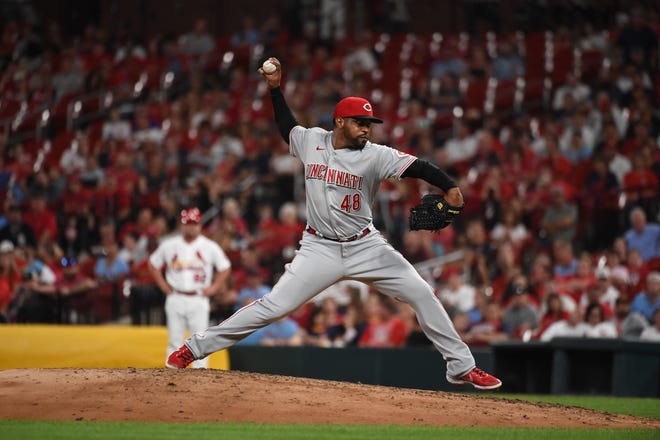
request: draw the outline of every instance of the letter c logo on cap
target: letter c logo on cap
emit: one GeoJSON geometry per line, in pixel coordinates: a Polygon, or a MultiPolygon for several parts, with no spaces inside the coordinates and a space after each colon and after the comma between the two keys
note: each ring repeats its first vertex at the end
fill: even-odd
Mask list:
{"type": "Polygon", "coordinates": [[[367,112],[372,112],[372,107],[370,103],[368,102],[364,104],[363,107],[367,112]]]}

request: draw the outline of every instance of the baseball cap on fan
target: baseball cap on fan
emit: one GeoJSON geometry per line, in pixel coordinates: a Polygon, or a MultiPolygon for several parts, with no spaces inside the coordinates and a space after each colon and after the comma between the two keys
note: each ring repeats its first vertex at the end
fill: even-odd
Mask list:
{"type": "Polygon", "coordinates": [[[198,223],[201,222],[201,215],[200,210],[196,207],[187,208],[182,210],[180,214],[180,220],[182,224],[198,223]]]}
{"type": "Polygon", "coordinates": [[[343,99],[335,106],[333,118],[343,117],[344,118],[364,119],[376,123],[383,123],[383,120],[373,116],[373,108],[370,102],[364,98],[351,96],[343,99]]]}

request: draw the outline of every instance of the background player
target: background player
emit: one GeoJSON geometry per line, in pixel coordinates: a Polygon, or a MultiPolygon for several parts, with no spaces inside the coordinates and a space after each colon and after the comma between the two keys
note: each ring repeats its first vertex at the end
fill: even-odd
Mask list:
{"type": "MultiPolygon", "coordinates": [[[[168,332],[167,357],[183,343],[186,329],[191,333],[203,331],[209,326],[210,296],[220,293],[225,288],[230,269],[230,262],[218,244],[202,235],[201,214],[197,207],[182,210],[180,214],[181,234],[164,240],[149,258],[149,269],[156,284],[166,295],[165,308],[168,332]],[[161,273],[164,268],[165,276],[161,273]]],[[[208,358],[193,362],[193,368],[207,368],[208,358]]]]}
{"type": "Polygon", "coordinates": [[[475,367],[474,359],[467,345],[460,339],[443,307],[431,288],[400,253],[393,248],[373,226],[371,208],[381,181],[389,178],[414,177],[421,178],[445,191],[447,202],[454,206],[463,206],[462,194],[450,177],[433,165],[389,147],[372,143],[368,139],[371,124],[383,122],[374,116],[372,106],[366,99],[355,97],[344,98],[336,105],[333,116],[335,127],[331,132],[318,127],[308,129],[299,125],[288,107],[280,89],[281,65],[277,59],[269,58],[276,68],[272,73],[259,72],[265,77],[270,90],[277,124],[282,137],[290,145],[290,152],[304,163],[308,224],[295,257],[270,293],[246,306],[221,323],[187,339],[184,345],[167,359],[167,367],[184,368],[196,359],[201,359],[216,351],[226,348],[260,328],[285,316],[329,286],[342,279],[350,279],[365,282],[381,292],[408,303],[412,306],[425,333],[447,361],[447,381],[457,384],[469,383],[479,389],[495,389],[501,386],[501,380],[475,367]]]}

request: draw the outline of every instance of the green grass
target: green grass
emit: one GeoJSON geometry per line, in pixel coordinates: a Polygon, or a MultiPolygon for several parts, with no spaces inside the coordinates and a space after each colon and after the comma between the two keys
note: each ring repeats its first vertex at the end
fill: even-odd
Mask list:
{"type": "Polygon", "coordinates": [[[656,439],[658,432],[651,430],[610,430],[515,428],[496,428],[414,427],[391,426],[311,425],[231,424],[210,423],[188,424],[143,423],[69,422],[38,422],[0,421],[0,439],[41,440],[59,439],[66,440],[87,439],[104,440],[142,440],[193,439],[197,440],[214,439],[232,440],[259,439],[291,440],[302,439],[326,440],[357,439],[398,439],[413,440],[444,439],[487,439],[491,440],[504,439],[508,440],[523,439],[599,440],[616,439],[656,439]]]}
{"type": "Polygon", "coordinates": [[[660,399],[655,398],[627,398],[600,396],[574,396],[552,395],[535,395],[513,394],[491,394],[492,397],[512,399],[519,399],[532,402],[536,402],[555,403],[564,405],[575,406],[612,413],[624,414],[642,417],[660,419],[660,399]]]}

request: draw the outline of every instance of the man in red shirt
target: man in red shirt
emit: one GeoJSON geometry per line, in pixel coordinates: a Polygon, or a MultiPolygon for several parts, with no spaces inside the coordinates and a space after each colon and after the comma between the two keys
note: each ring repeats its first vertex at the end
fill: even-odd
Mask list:
{"type": "Polygon", "coordinates": [[[34,231],[38,243],[41,244],[55,241],[57,237],[57,224],[55,215],[47,206],[44,193],[35,193],[30,200],[30,205],[28,210],[24,215],[23,219],[34,231]]]}

